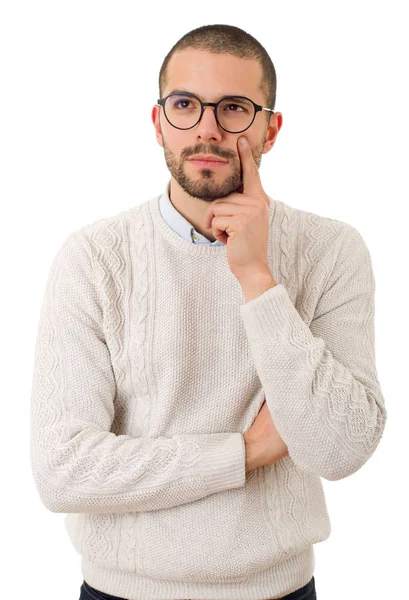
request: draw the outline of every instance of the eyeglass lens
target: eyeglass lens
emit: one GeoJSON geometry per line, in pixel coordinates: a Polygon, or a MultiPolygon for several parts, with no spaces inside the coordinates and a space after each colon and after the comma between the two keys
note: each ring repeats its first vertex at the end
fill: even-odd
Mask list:
{"type": "MultiPolygon", "coordinates": [[[[219,122],[222,127],[230,132],[238,132],[249,126],[253,119],[254,115],[254,106],[250,101],[243,98],[229,97],[222,100],[217,107],[217,117],[219,122]]],[[[201,110],[201,105],[197,98],[190,96],[178,94],[172,94],[167,99],[164,107],[166,115],[170,122],[176,127],[183,129],[191,128],[199,121],[201,110]]]]}

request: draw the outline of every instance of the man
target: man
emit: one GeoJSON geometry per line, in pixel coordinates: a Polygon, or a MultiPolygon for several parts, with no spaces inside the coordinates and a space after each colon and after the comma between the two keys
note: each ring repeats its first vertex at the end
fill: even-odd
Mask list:
{"type": "Polygon", "coordinates": [[[159,100],[151,112],[158,143],[163,147],[171,178],[164,192],[110,218],[102,219],[69,234],[52,263],[39,325],[32,396],[32,462],[35,481],[43,502],[50,511],[67,513],[65,523],[72,542],[82,557],[81,599],[243,599],[316,599],[313,544],[328,539],[331,528],[320,477],[335,481],[355,473],[373,454],[383,434],[387,412],[376,372],[374,342],[374,279],[368,250],[359,232],[349,224],[293,208],[267,195],[258,171],[262,155],[271,150],[282,124],[282,114],[275,111],[275,70],[267,52],[253,37],[237,27],[211,24],[189,32],[173,47],[161,67],[159,100]]]}

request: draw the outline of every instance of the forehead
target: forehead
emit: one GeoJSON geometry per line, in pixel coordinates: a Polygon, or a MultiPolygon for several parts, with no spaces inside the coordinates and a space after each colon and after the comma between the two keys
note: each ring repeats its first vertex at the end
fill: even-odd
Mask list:
{"type": "Polygon", "coordinates": [[[167,72],[167,83],[163,93],[164,97],[174,89],[186,90],[196,94],[204,100],[214,101],[225,95],[244,95],[257,102],[262,101],[263,95],[259,87],[262,74],[261,65],[254,59],[241,58],[228,54],[213,54],[205,50],[188,49],[174,53],[169,62],[167,72]]]}

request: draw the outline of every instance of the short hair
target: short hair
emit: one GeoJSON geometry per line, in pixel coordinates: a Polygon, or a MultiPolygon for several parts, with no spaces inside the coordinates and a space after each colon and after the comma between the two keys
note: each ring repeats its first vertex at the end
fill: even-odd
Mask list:
{"type": "MultiPolygon", "coordinates": [[[[274,65],[269,55],[263,46],[251,35],[242,29],[235,26],[223,24],[213,24],[199,27],[187,33],[175,43],[164,59],[159,74],[159,95],[160,99],[167,82],[167,72],[169,61],[175,52],[191,48],[208,51],[215,54],[230,54],[240,58],[255,59],[261,65],[262,75],[259,87],[265,98],[267,107],[274,110],[276,98],[276,73],[274,65]]],[[[273,113],[269,112],[268,123],[273,113]]]]}

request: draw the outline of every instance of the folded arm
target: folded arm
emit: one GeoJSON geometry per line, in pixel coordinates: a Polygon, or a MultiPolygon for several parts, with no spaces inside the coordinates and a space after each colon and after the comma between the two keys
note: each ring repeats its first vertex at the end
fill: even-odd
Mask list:
{"type": "Polygon", "coordinates": [[[266,401],[278,432],[288,447],[289,456],[297,466],[329,480],[342,479],[357,471],[374,452],[382,436],[387,415],[375,365],[374,306],[375,282],[369,253],[362,237],[354,227],[346,225],[337,259],[319,300],[310,327],[305,323],[293,304],[284,285],[279,284],[252,300],[240,306],[242,316],[255,366],[266,396],[266,401]]]}
{"type": "Polygon", "coordinates": [[[69,235],[53,260],[45,290],[36,340],[31,402],[31,464],[36,487],[45,506],[53,512],[121,513],[164,509],[195,501],[214,493],[243,486],[245,482],[245,447],[242,433],[185,434],[155,438],[136,438],[129,435],[117,435],[110,431],[113,422],[116,385],[110,354],[104,336],[98,288],[95,284],[92,257],[85,237],[79,231],[69,235]]]}

